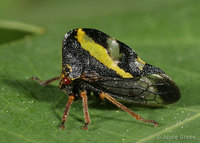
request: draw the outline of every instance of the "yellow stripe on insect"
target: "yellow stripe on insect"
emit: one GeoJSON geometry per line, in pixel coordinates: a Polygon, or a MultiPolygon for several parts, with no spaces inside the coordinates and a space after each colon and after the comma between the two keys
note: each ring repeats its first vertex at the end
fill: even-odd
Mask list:
{"type": "Polygon", "coordinates": [[[135,59],[135,65],[141,70],[143,70],[143,68],[146,63],[138,57],[135,59]]]}
{"type": "Polygon", "coordinates": [[[138,61],[144,65],[147,64],[145,62],[138,57],[137,56],[138,61]]]}
{"type": "Polygon", "coordinates": [[[109,56],[107,50],[102,46],[94,42],[93,39],[86,35],[84,31],[82,29],[78,29],[76,39],[77,37],[78,42],[81,44],[82,48],[89,52],[89,53],[104,65],[110,69],[114,70],[119,75],[124,78],[133,78],[133,77],[130,73],[126,72],[118,66],[116,62],[109,56]]]}

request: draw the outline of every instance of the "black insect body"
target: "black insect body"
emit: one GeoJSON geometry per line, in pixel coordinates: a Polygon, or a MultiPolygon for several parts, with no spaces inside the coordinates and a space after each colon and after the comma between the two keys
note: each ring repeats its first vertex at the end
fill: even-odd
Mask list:
{"type": "Polygon", "coordinates": [[[179,89],[176,85],[161,69],[146,63],[140,59],[134,50],[133,50],[123,43],[111,37],[104,33],[94,29],[89,29],[82,28],[72,30],[66,34],[62,43],[62,68],[61,75],[59,76],[43,82],[37,77],[31,78],[38,81],[41,85],[46,85],[53,81],[60,79],[59,87],[64,90],[70,96],[64,112],[61,127],[64,130],[64,124],[67,118],[70,106],[76,98],[81,97],[82,99],[84,111],[85,123],[83,129],[86,129],[90,121],[87,102],[87,93],[93,92],[96,95],[103,99],[107,99],[118,107],[127,112],[138,120],[145,122],[153,123],[156,127],[159,124],[153,120],[147,120],[138,115],[117,101],[115,98],[141,104],[170,104],[178,101],[180,97],[180,93],[179,89]]]}

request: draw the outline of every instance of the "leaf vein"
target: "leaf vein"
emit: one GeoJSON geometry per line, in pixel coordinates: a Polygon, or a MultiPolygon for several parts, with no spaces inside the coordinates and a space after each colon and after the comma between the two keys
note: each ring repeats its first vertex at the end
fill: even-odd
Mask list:
{"type": "Polygon", "coordinates": [[[1,127],[0,126],[0,130],[4,131],[4,132],[8,133],[17,137],[25,140],[33,143],[39,143],[39,142],[26,137],[20,134],[18,134],[14,132],[7,130],[1,127]]]}
{"type": "Polygon", "coordinates": [[[149,136],[138,141],[137,142],[137,143],[141,143],[152,139],[155,138],[155,137],[165,133],[169,131],[170,130],[174,129],[191,121],[196,119],[196,118],[200,117],[200,113],[199,113],[197,114],[196,114],[193,116],[189,118],[187,118],[181,122],[179,122],[169,127],[170,128],[165,128],[165,129],[158,132],[149,136]]]}

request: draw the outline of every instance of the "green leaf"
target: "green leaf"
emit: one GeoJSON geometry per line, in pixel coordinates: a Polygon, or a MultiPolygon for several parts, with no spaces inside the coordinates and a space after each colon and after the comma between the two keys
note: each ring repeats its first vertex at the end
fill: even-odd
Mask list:
{"type": "Polygon", "coordinates": [[[10,21],[0,20],[0,44],[8,43],[12,41],[14,41],[25,38],[33,34],[42,34],[44,33],[44,29],[28,24],[18,22],[14,21],[10,21]]]}
{"type": "Polygon", "coordinates": [[[199,6],[200,2],[195,0],[173,0],[131,1],[127,0],[123,1],[106,0],[96,1],[89,0],[81,1],[65,1],[67,0],[53,1],[46,0],[42,1],[8,0],[2,0],[0,7],[0,97],[0,134],[1,142],[5,143],[12,142],[31,142],[35,143],[56,142],[94,142],[98,143],[107,142],[167,142],[171,141],[176,142],[200,142],[200,98],[199,94],[200,76],[199,56],[200,50],[200,34],[199,6]],[[110,103],[104,101],[101,105],[92,95],[89,100],[89,111],[91,119],[91,123],[87,132],[80,129],[84,122],[81,100],[76,101],[72,106],[66,125],[66,130],[59,130],[62,116],[67,101],[67,97],[64,92],[59,90],[57,82],[45,87],[41,86],[37,83],[28,79],[34,75],[36,75],[45,80],[59,75],[61,70],[61,42],[66,32],[77,27],[86,27],[98,29],[125,43],[134,49],[145,62],[152,64],[162,69],[176,82],[180,89],[182,97],[177,103],[163,107],[151,107],[139,106],[124,102],[122,103],[144,118],[156,120],[160,125],[155,128],[150,124],[146,124],[136,120],[110,103]]]}

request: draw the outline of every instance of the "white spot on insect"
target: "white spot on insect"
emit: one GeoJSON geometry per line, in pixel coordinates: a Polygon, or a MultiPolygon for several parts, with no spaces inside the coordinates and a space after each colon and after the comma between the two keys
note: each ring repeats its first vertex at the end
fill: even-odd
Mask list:
{"type": "Polygon", "coordinates": [[[110,55],[117,64],[119,61],[119,59],[122,55],[120,52],[119,44],[116,40],[112,38],[108,38],[107,42],[108,46],[108,51],[110,55]]]}
{"type": "MultiPolygon", "coordinates": [[[[143,76],[139,79],[142,81],[143,81],[149,85],[152,85],[152,83],[150,79],[146,76],[143,76]]],[[[154,87],[150,87],[149,90],[152,91],[153,91],[154,87]]]]}
{"type": "Polygon", "coordinates": [[[66,40],[69,36],[69,34],[67,32],[64,37],[66,40]]]}
{"type": "Polygon", "coordinates": [[[152,75],[161,79],[164,78],[158,74],[152,74],[152,75]]]}
{"type": "Polygon", "coordinates": [[[69,34],[70,36],[73,31],[72,29],[71,31],[65,34],[64,38],[67,39],[69,36],[69,34]]]}
{"type": "Polygon", "coordinates": [[[138,69],[139,67],[140,71],[141,69],[142,71],[145,64],[142,62],[137,58],[136,60],[135,58],[135,62],[134,62],[138,69]]]}

